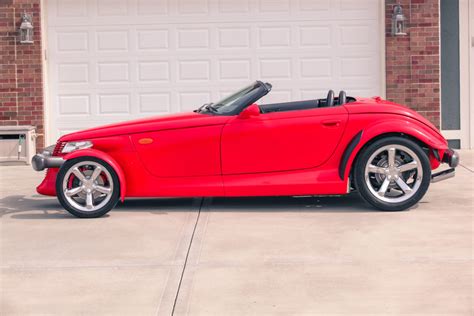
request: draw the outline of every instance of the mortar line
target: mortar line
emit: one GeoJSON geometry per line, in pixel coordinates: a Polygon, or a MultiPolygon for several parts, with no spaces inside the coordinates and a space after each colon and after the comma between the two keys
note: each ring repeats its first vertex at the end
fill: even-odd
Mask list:
{"type": "Polygon", "coordinates": [[[180,290],[182,283],[188,260],[188,259],[196,230],[199,220],[201,212],[202,206],[203,208],[204,200],[206,198],[201,198],[201,202],[200,203],[197,217],[194,226],[193,230],[188,247],[180,278],[172,309],[171,315],[174,315],[178,297],[180,292],[180,290]]]}

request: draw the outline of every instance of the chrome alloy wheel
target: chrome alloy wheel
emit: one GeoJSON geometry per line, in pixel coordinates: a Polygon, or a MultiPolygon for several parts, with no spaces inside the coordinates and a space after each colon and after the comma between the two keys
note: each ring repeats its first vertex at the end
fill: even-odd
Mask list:
{"type": "Polygon", "coordinates": [[[62,187],[65,197],[68,203],[79,210],[87,212],[93,212],[98,210],[108,203],[112,196],[114,184],[110,172],[102,165],[94,161],[81,161],[69,168],[64,177],[62,187]]]}
{"type": "Polygon", "coordinates": [[[420,187],[423,177],[423,170],[420,158],[411,149],[399,144],[392,144],[380,148],[373,153],[369,159],[365,167],[365,181],[369,190],[375,198],[388,203],[397,203],[404,202],[413,197],[420,187]]]}

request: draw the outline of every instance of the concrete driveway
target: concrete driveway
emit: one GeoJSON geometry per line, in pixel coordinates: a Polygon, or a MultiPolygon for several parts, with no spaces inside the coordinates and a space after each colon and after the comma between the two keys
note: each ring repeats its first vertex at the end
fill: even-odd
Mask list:
{"type": "Polygon", "coordinates": [[[262,314],[337,315],[473,315],[473,190],[474,153],[462,151],[463,166],[458,167],[456,178],[432,185],[422,202],[410,211],[391,213],[374,211],[355,196],[333,197],[213,199],[177,199],[129,200],[101,219],[77,219],[62,210],[56,199],[37,195],[34,189],[43,176],[24,166],[0,166],[1,266],[1,314],[94,315],[258,315],[262,314]]]}

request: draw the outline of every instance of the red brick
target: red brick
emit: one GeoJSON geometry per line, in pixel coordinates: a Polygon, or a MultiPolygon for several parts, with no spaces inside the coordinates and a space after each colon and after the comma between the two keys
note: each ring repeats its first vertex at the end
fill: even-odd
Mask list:
{"type": "Polygon", "coordinates": [[[37,141],[38,150],[43,147],[44,132],[43,125],[44,116],[43,95],[41,47],[41,9],[40,0],[12,0],[8,1],[1,1],[0,6],[0,49],[1,53],[0,72],[0,125],[4,126],[11,125],[36,125],[37,132],[40,136],[37,141]],[[20,23],[21,13],[24,11],[33,15],[34,34],[35,38],[34,44],[22,45],[18,43],[17,32],[20,23]]]}

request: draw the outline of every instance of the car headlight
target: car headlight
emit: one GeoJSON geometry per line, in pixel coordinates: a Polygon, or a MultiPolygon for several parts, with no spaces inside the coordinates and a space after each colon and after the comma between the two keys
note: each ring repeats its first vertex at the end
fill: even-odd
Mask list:
{"type": "Polygon", "coordinates": [[[63,148],[61,152],[62,153],[69,153],[78,150],[90,148],[93,146],[92,142],[88,141],[78,141],[76,142],[67,142],[63,148]]]}

